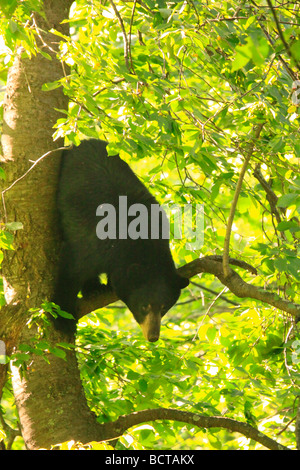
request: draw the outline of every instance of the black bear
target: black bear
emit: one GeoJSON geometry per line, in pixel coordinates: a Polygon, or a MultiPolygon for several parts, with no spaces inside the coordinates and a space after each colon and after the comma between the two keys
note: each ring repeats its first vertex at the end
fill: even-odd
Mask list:
{"type": "MultiPolygon", "coordinates": [[[[58,192],[58,207],[63,238],[63,243],[57,284],[53,300],[63,310],[76,316],[76,302],[80,290],[84,298],[107,289],[112,289],[131,311],[137,322],[141,325],[145,338],[149,341],[157,341],[159,337],[161,317],[174,305],[180,294],[180,290],[188,285],[189,280],[178,275],[170,252],[168,235],[164,223],[166,215],[158,203],[125,162],[118,156],[108,156],[106,149],[107,142],[92,139],[83,141],[80,145],[63,151],[58,192]],[[100,284],[99,274],[107,274],[107,284],[100,284]]],[[[76,322],[59,317],[57,321],[58,328],[68,329],[67,325],[74,329],[76,322]]]]}

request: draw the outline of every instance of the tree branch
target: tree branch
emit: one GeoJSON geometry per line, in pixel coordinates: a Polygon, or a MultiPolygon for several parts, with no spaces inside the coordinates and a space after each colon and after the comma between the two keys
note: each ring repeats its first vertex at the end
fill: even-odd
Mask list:
{"type": "Polygon", "coordinates": [[[129,61],[130,49],[130,45],[129,45],[127,36],[123,20],[113,0],[110,0],[111,5],[118,20],[120,27],[121,28],[124,41],[124,57],[126,66],[129,71],[131,70],[130,67],[129,61]]]}
{"type": "Polygon", "coordinates": [[[280,38],[290,59],[294,62],[298,70],[300,70],[300,66],[298,61],[296,57],[293,54],[288,43],[286,41],[279,22],[274,8],[272,4],[271,0],[267,0],[268,5],[271,10],[278,32],[280,38]]]}
{"type": "MultiPolygon", "coordinates": [[[[218,278],[222,284],[228,287],[230,291],[240,298],[252,298],[273,306],[296,317],[300,316],[300,305],[291,303],[290,301],[280,298],[277,293],[268,292],[260,288],[247,283],[240,277],[241,276],[229,267],[229,275],[225,278],[222,265],[222,256],[214,255],[197,259],[177,269],[179,275],[189,278],[201,273],[211,274],[218,278]]],[[[97,294],[87,300],[82,298],[78,300],[76,317],[79,318],[97,309],[101,308],[118,300],[118,296],[113,291],[108,291],[104,293],[97,294]]],[[[229,263],[246,269],[256,275],[256,269],[247,263],[229,257],[229,263]]]]}
{"type": "Polygon", "coordinates": [[[257,164],[253,173],[255,177],[260,183],[266,193],[266,197],[270,205],[271,213],[275,216],[277,223],[281,223],[281,219],[280,214],[276,206],[278,201],[278,198],[267,181],[265,179],[262,174],[260,170],[260,164],[257,164]]]}
{"type": "MultiPolygon", "coordinates": [[[[197,259],[179,268],[178,273],[183,276],[188,278],[200,273],[207,273],[215,275],[219,279],[222,284],[227,286],[232,293],[241,298],[252,298],[273,306],[281,310],[294,316],[300,316],[300,305],[294,304],[287,300],[281,298],[275,293],[268,292],[259,287],[247,283],[233,270],[229,267],[229,275],[225,278],[221,261],[215,261],[208,256],[206,257],[197,259]]],[[[229,261],[232,265],[232,260],[229,261]]]]}
{"type": "MultiPolygon", "coordinates": [[[[268,40],[274,52],[275,52],[275,48],[274,46],[275,42],[272,38],[268,31],[263,24],[262,21],[265,21],[265,18],[260,17],[258,13],[259,12],[253,11],[256,15],[257,21],[261,28],[264,34],[268,40]]],[[[277,54],[277,51],[276,54],[279,60],[280,61],[287,72],[292,79],[295,80],[297,79],[297,76],[280,54],[277,54]]],[[[260,8],[256,5],[255,6],[256,8],[260,8]]],[[[282,24],[286,24],[283,21],[282,24]]]]}
{"type": "Polygon", "coordinates": [[[248,438],[252,439],[269,449],[276,450],[291,450],[280,444],[262,433],[257,429],[246,423],[237,421],[231,418],[200,415],[195,413],[174,409],[158,408],[135,412],[128,415],[120,416],[116,421],[100,424],[102,436],[106,436],[105,440],[117,438],[121,436],[125,431],[131,427],[144,422],[159,420],[169,420],[181,422],[202,428],[221,428],[226,429],[231,432],[237,432],[242,434],[248,438]]]}
{"type": "Polygon", "coordinates": [[[249,144],[248,150],[245,156],[245,160],[242,167],[237,184],[233,200],[231,207],[226,230],[224,246],[223,263],[223,268],[225,277],[228,277],[229,273],[229,253],[230,239],[233,221],[235,212],[245,173],[250,159],[253,153],[255,142],[258,139],[264,124],[265,123],[259,123],[255,131],[255,135],[252,138],[249,144]]]}

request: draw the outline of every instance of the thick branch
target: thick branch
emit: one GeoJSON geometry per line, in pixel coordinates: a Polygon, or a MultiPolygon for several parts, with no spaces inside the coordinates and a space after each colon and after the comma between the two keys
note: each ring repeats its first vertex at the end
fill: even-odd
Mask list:
{"type": "MultiPolygon", "coordinates": [[[[229,267],[229,275],[225,278],[222,265],[222,256],[213,255],[197,259],[179,268],[178,272],[182,277],[190,278],[198,274],[203,273],[211,274],[217,277],[223,285],[227,286],[232,293],[241,298],[252,298],[273,306],[281,310],[294,316],[300,316],[300,305],[291,303],[287,300],[281,298],[275,293],[268,292],[260,288],[247,283],[233,270],[229,267]]],[[[76,316],[80,318],[85,315],[94,310],[101,308],[118,300],[117,295],[113,292],[105,292],[105,294],[96,295],[88,300],[82,299],[78,299],[78,308],[76,316]]],[[[245,262],[231,258],[229,258],[229,263],[243,268],[256,275],[256,269],[245,262]]]]}
{"type": "Polygon", "coordinates": [[[269,449],[276,450],[290,450],[262,433],[257,429],[246,423],[240,422],[230,418],[201,415],[190,412],[183,411],[175,409],[157,408],[159,409],[152,409],[139,411],[128,415],[120,416],[116,421],[102,424],[103,432],[107,439],[112,439],[121,436],[125,431],[131,427],[147,421],[164,420],[169,420],[181,422],[202,428],[221,428],[229,430],[231,432],[237,432],[242,434],[248,438],[252,439],[269,449]]]}
{"type": "MultiPolygon", "coordinates": [[[[245,282],[236,272],[229,268],[229,275],[225,278],[223,271],[222,262],[212,260],[209,256],[195,260],[178,269],[178,273],[188,278],[200,273],[209,273],[214,275],[219,279],[221,283],[227,286],[232,293],[241,298],[250,298],[255,299],[273,306],[281,310],[294,316],[300,316],[300,305],[291,303],[290,301],[281,298],[275,293],[267,292],[261,288],[254,286],[245,282]]],[[[230,262],[232,265],[232,260],[230,262]]]]}

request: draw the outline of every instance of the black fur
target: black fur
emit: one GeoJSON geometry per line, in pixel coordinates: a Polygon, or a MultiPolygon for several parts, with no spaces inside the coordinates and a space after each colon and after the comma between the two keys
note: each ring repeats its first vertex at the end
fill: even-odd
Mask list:
{"type": "MultiPolygon", "coordinates": [[[[188,285],[188,280],[178,275],[170,252],[168,239],[110,239],[100,240],[96,235],[96,227],[100,219],[96,214],[97,207],[104,203],[112,204],[116,209],[117,221],[119,216],[118,207],[120,195],[127,196],[127,207],[138,202],[146,206],[150,213],[151,204],[159,204],[139,180],[126,163],[117,156],[107,156],[106,143],[98,140],[85,140],[78,146],[64,151],[62,156],[61,171],[58,194],[58,206],[64,241],[62,248],[57,286],[53,300],[65,311],[75,315],[77,294],[80,290],[85,298],[104,289],[113,289],[121,300],[129,307],[138,323],[143,323],[148,305],[156,315],[162,316],[177,300],[180,294],[180,289],[188,285]],[[100,284],[98,276],[105,272],[109,280],[107,285],[100,284]]],[[[59,327],[73,324],[68,320],[59,320],[59,327]]],[[[149,232],[151,227],[149,218],[149,232]]],[[[117,233],[119,228],[117,223],[117,233]]]]}

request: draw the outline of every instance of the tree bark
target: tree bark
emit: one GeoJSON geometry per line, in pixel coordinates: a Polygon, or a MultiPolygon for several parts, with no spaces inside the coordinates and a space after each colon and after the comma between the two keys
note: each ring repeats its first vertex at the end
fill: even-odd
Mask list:
{"type": "MultiPolygon", "coordinates": [[[[89,410],[83,390],[75,352],[71,350],[67,352],[65,360],[49,353],[49,364],[45,361],[43,357],[31,354],[25,373],[18,367],[12,366],[12,375],[13,389],[20,420],[22,433],[27,448],[33,450],[43,448],[48,448],[52,445],[71,440],[86,442],[92,441],[96,434],[100,437],[104,436],[98,428],[95,415],[89,410]]],[[[54,345],[61,340],[61,335],[53,330],[46,339],[54,345]]],[[[25,328],[22,333],[22,341],[28,344],[32,338],[33,334],[31,330],[25,328]]]]}
{"type": "MultiPolygon", "coordinates": [[[[36,167],[9,189],[5,191],[32,166],[33,161],[48,151],[60,146],[61,142],[53,143],[53,127],[60,114],[54,108],[67,109],[67,98],[60,89],[47,93],[41,90],[43,83],[57,80],[63,76],[63,70],[53,51],[56,46],[57,38],[52,34],[44,34],[44,40],[50,47],[39,44],[53,59],[49,60],[38,54],[30,60],[23,57],[24,51],[18,50],[13,66],[9,69],[4,106],[4,117],[2,137],[3,158],[6,177],[4,192],[2,198],[3,205],[2,210],[3,222],[12,222],[17,221],[23,223],[23,229],[14,233],[14,251],[4,253],[4,259],[2,268],[7,306],[1,311],[0,324],[0,335],[5,341],[8,354],[10,353],[27,319],[27,312],[29,308],[39,305],[42,299],[46,298],[51,291],[57,263],[59,243],[59,235],[57,229],[57,216],[55,206],[55,194],[60,160],[58,152],[43,160],[36,167]]],[[[47,10],[46,21],[33,13],[33,19],[37,25],[45,30],[52,27],[60,28],[59,23],[67,13],[71,1],[61,0],[53,2],[44,2],[47,10]]],[[[67,25],[63,28],[67,31],[67,25]]]]}
{"type": "MultiPolygon", "coordinates": [[[[4,222],[17,221],[23,223],[23,229],[15,232],[14,251],[6,252],[3,264],[3,273],[7,306],[2,309],[0,319],[0,337],[5,343],[8,356],[21,343],[30,344],[36,333],[34,328],[29,329],[26,324],[30,315],[29,309],[40,306],[44,299],[51,299],[55,280],[60,244],[60,235],[57,227],[56,192],[61,152],[50,152],[29,172],[33,162],[51,150],[59,148],[63,142],[53,142],[53,126],[61,115],[57,109],[67,109],[68,101],[61,88],[48,92],[42,91],[42,84],[63,78],[65,70],[57,57],[58,37],[48,32],[52,28],[68,35],[68,24],[60,24],[68,15],[72,0],[49,0],[44,2],[45,19],[33,12],[32,21],[38,32],[38,47],[51,56],[51,61],[39,53],[30,59],[24,56],[24,51],[19,51],[9,72],[4,107],[4,121],[2,142],[6,176],[6,190],[3,194],[3,208],[4,222]]],[[[32,449],[43,447],[72,438],[85,440],[96,422],[87,405],[82,388],[74,349],[67,353],[67,361],[52,355],[48,365],[40,356],[32,355],[24,376],[16,367],[12,367],[12,379],[23,435],[27,448],[32,449]]],[[[51,344],[63,339],[74,343],[74,338],[65,338],[53,331],[47,339],[51,344]]],[[[1,385],[5,380],[5,366],[1,365],[1,385]]]]}

